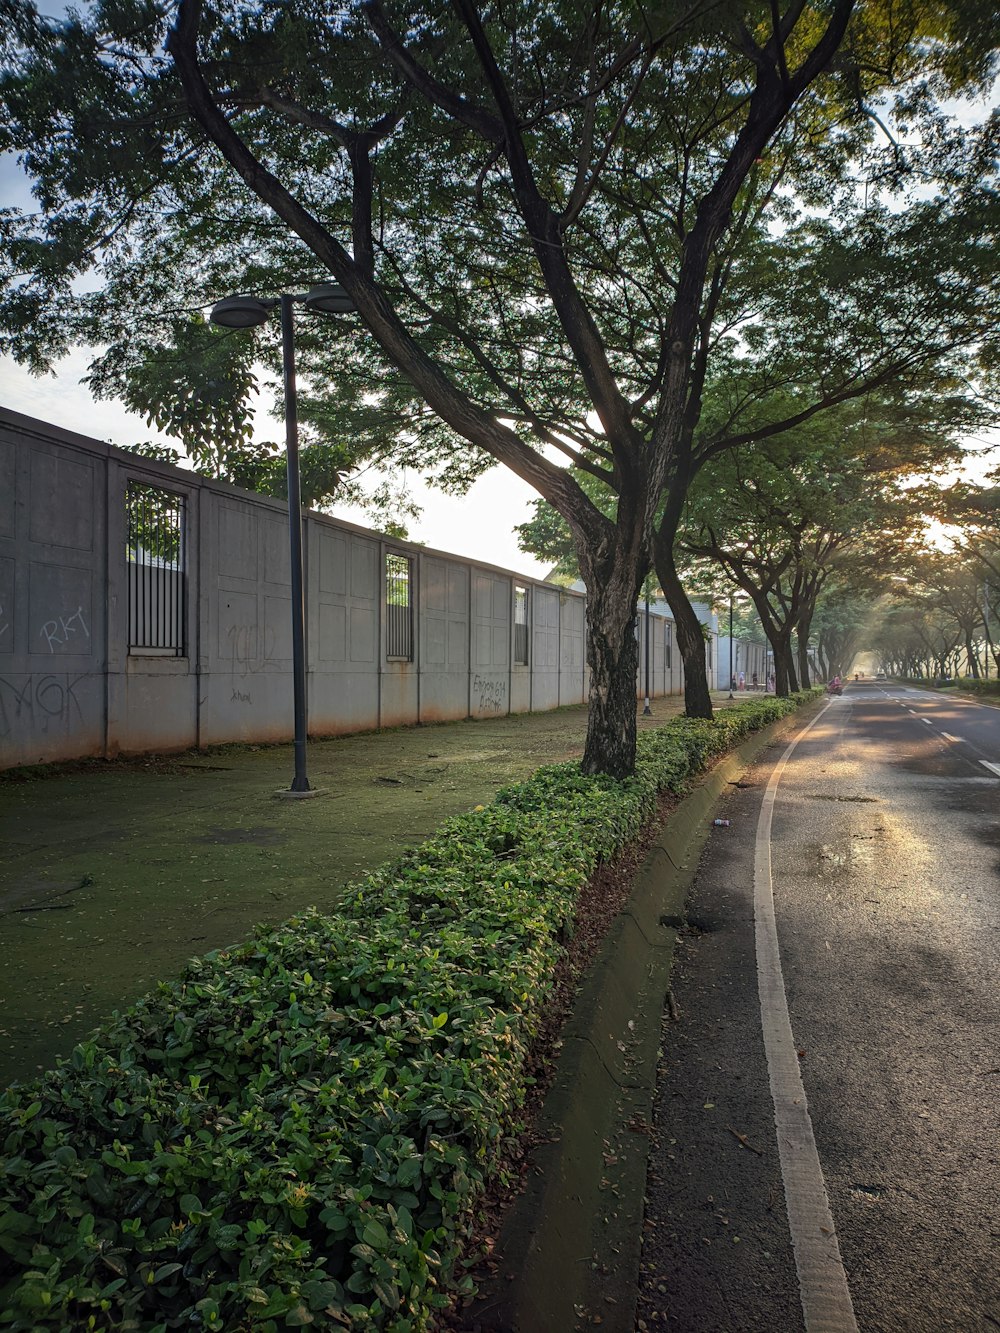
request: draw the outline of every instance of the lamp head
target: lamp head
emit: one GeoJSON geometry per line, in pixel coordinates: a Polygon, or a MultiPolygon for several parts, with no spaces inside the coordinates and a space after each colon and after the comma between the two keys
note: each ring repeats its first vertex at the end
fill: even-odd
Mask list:
{"type": "Polygon", "coordinates": [[[212,307],[209,317],[211,323],[227,328],[242,329],[258,326],[266,322],[273,302],[268,303],[251,296],[241,295],[222,299],[212,307]]]}
{"type": "Polygon", "coordinates": [[[332,314],[353,312],[356,308],[355,303],[340,284],[336,283],[314,285],[304,298],[304,306],[311,311],[332,314]]]}

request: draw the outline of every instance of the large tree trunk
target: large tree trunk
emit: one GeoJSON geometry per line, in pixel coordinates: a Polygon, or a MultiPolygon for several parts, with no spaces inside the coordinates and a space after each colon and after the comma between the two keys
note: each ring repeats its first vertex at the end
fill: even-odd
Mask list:
{"type": "Polygon", "coordinates": [[[971,633],[966,636],[966,654],[969,670],[974,680],[979,680],[982,674],[977,650],[973,647],[972,637],[971,633]]]}
{"type": "Polygon", "coordinates": [[[665,552],[658,540],[655,567],[658,580],[675,619],[678,646],[681,653],[684,667],[685,712],[688,717],[711,719],[713,714],[707,671],[706,646],[701,624],[696,615],[679,578],[671,552],[665,552]]]}
{"type": "Polygon", "coordinates": [[[785,697],[797,691],[799,687],[794,664],[794,655],[791,648],[790,635],[781,635],[771,640],[774,653],[774,667],[776,682],[775,694],[779,697],[785,697]]]}
{"type": "Polygon", "coordinates": [[[638,662],[638,646],[635,634],[635,597],[630,601],[630,614],[624,615],[609,595],[595,595],[588,590],[586,655],[590,673],[588,726],[582,765],[583,772],[589,774],[605,773],[618,778],[628,777],[634,770],[636,746],[636,718],[637,712],[636,677],[638,662]]]}
{"type": "Polygon", "coordinates": [[[810,667],[808,655],[808,637],[803,635],[801,623],[798,632],[797,648],[800,688],[807,689],[810,685],[810,667]]]}
{"type": "Polygon", "coordinates": [[[754,604],[762,627],[772,649],[776,697],[785,697],[798,690],[794,664],[794,656],[791,645],[792,619],[788,618],[779,623],[772,611],[767,594],[744,579],[737,579],[738,584],[750,597],[754,604]]]}
{"type": "Polygon", "coordinates": [[[609,552],[607,544],[601,546],[598,560],[588,559],[590,553],[578,544],[581,567],[587,589],[587,628],[586,657],[590,672],[588,728],[581,767],[584,773],[625,778],[634,772],[636,747],[638,643],[635,631],[638,597],[649,563],[637,550],[609,552]]]}

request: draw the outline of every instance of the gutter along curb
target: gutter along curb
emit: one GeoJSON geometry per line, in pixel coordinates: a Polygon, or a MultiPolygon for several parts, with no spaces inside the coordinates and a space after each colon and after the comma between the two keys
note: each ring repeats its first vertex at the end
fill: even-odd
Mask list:
{"type": "Polygon", "coordinates": [[[668,818],[637,877],[628,903],[612,924],[597,958],[585,975],[572,1012],[561,1033],[562,1047],[554,1079],[534,1128],[539,1143],[529,1156],[527,1184],[506,1215],[495,1254],[496,1272],[480,1284],[478,1298],[466,1312],[463,1327],[475,1333],[566,1333],[600,1324],[605,1333],[633,1333],[641,1256],[641,1234],[662,1018],[668,993],[676,932],[684,924],[684,905],[711,827],[711,813],[727,785],[737,780],[764,750],[811,718],[815,707],[808,704],[767,727],[718,761],[668,818]]]}

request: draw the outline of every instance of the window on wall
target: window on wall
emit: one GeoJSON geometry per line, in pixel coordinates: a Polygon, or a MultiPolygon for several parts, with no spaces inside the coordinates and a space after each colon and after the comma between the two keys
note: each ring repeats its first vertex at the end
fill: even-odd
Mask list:
{"type": "Polygon", "coordinates": [[[514,591],[514,664],[519,665],[529,665],[529,591],[527,587],[515,586],[514,591]]]}
{"type": "Polygon", "coordinates": [[[664,639],[665,667],[668,671],[672,670],[672,625],[670,621],[664,620],[664,639]]]}
{"type": "Polygon", "coordinates": [[[386,660],[413,661],[413,563],[410,557],[394,553],[387,553],[385,568],[386,660]]]}
{"type": "Polygon", "coordinates": [[[128,595],[128,645],[130,655],[181,657],[185,655],[186,591],[186,503],[183,496],[141,482],[129,481],[126,487],[126,552],[128,595]]]}

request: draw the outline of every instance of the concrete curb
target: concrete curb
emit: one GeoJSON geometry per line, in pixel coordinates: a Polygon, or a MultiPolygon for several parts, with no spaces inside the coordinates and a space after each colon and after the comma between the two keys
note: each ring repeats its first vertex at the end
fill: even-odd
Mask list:
{"type": "Polygon", "coordinates": [[[497,1251],[498,1273],[481,1284],[478,1300],[467,1313],[465,1327],[485,1333],[565,1333],[599,1324],[606,1333],[633,1333],[641,1251],[641,1232],[661,1023],[668,990],[677,927],[683,922],[685,900],[711,827],[711,813],[728,783],[734,782],[765,749],[812,717],[816,707],[808,704],[767,727],[720,760],[669,817],[636,879],[629,903],[613,923],[599,955],[585,977],[574,1010],[563,1031],[559,1066],[536,1127],[541,1141],[529,1160],[529,1183],[506,1217],[497,1251]]]}

